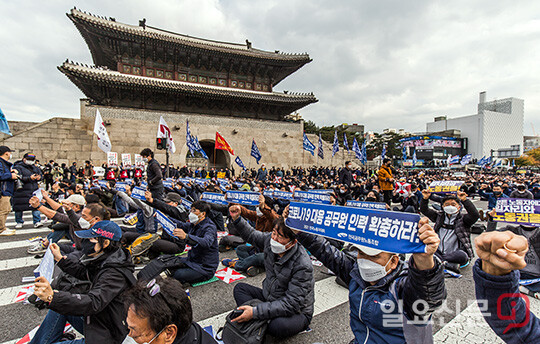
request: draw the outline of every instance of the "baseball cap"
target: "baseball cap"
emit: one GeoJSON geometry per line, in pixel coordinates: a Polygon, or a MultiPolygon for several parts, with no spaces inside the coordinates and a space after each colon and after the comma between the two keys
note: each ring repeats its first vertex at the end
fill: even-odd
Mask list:
{"type": "Polygon", "coordinates": [[[87,230],[83,230],[75,231],[75,235],[80,238],[86,239],[102,237],[114,241],[120,241],[122,236],[122,232],[119,226],[115,223],[107,220],[103,220],[98,222],[91,228],[87,230]]]}
{"type": "Polygon", "coordinates": [[[180,195],[174,192],[168,192],[163,200],[165,203],[172,202],[181,203],[182,199],[180,195]]]}
{"type": "Polygon", "coordinates": [[[35,160],[36,159],[36,155],[32,153],[25,153],[23,157],[25,159],[35,160]]]}
{"type": "Polygon", "coordinates": [[[369,256],[375,256],[385,251],[378,249],[373,248],[361,245],[355,244],[352,245],[353,249],[359,250],[365,254],[369,256]]]}
{"type": "Polygon", "coordinates": [[[86,202],[85,198],[81,195],[77,194],[73,194],[66,199],[66,201],[79,205],[83,206],[87,203],[86,202]]]}
{"type": "Polygon", "coordinates": [[[0,146],[0,155],[2,155],[7,152],[13,152],[13,150],[12,150],[7,146],[0,146]]]}

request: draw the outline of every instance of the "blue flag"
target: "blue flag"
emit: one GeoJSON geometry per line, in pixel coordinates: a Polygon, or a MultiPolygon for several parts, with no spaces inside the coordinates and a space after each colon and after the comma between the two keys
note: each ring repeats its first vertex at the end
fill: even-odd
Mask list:
{"type": "Polygon", "coordinates": [[[373,248],[388,252],[399,253],[425,253],[426,245],[418,238],[418,223],[421,217],[417,214],[380,210],[338,206],[310,203],[290,202],[289,215],[285,222],[288,227],[313,234],[373,248]]]}
{"type": "Polygon", "coordinates": [[[259,162],[262,157],[262,156],[253,138],[251,149],[251,156],[255,158],[257,163],[258,165],[259,163],[259,162]]]}
{"type": "Polygon", "coordinates": [[[205,159],[209,159],[207,155],[200,144],[197,137],[194,138],[195,143],[196,151],[200,153],[205,159]]]}
{"type": "Polygon", "coordinates": [[[346,134],[344,132],[343,136],[344,134],[344,139],[343,143],[344,147],[348,152],[349,150],[348,143],[346,134]]]}
{"type": "Polygon", "coordinates": [[[246,167],[245,166],[239,157],[240,156],[236,156],[235,161],[235,163],[239,166],[244,170],[246,170],[246,167]]]}
{"type": "Polygon", "coordinates": [[[472,155],[471,154],[467,154],[463,156],[461,160],[461,165],[463,166],[468,165],[472,158],[472,155]]]}
{"type": "Polygon", "coordinates": [[[314,153],[315,147],[309,140],[305,132],[304,131],[303,140],[303,149],[309,152],[314,156],[314,153]]]}
{"type": "Polygon", "coordinates": [[[412,160],[412,166],[415,167],[417,162],[416,150],[415,148],[413,153],[412,160]]]}
{"type": "Polygon", "coordinates": [[[381,160],[383,160],[385,158],[386,152],[386,144],[383,144],[381,156],[381,160]]]}
{"type": "Polygon", "coordinates": [[[318,152],[318,156],[322,159],[324,159],[323,145],[322,142],[321,134],[319,134],[318,152]]]}
{"type": "Polygon", "coordinates": [[[403,146],[402,151],[402,160],[405,161],[407,160],[407,147],[405,146],[403,146]]]}
{"type": "Polygon", "coordinates": [[[12,136],[7,120],[1,109],[0,110],[0,132],[2,132],[8,135],[12,136]]]}
{"type": "Polygon", "coordinates": [[[367,164],[367,153],[366,144],[366,140],[364,139],[362,146],[362,162],[364,165],[367,164]]]}
{"type": "Polygon", "coordinates": [[[352,150],[355,154],[357,159],[359,159],[362,164],[363,159],[362,158],[362,153],[360,148],[357,142],[356,138],[354,138],[353,143],[352,150]]]}
{"type": "Polygon", "coordinates": [[[337,134],[337,129],[335,132],[333,145],[332,150],[332,157],[334,157],[335,153],[337,153],[339,150],[339,144],[337,134]]]}

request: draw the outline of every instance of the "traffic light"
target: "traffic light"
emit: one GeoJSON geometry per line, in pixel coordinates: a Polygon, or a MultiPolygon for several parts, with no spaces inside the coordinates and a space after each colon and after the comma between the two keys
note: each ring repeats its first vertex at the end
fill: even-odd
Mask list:
{"type": "Polygon", "coordinates": [[[158,150],[162,150],[167,149],[167,138],[157,138],[156,140],[157,148],[158,150]]]}

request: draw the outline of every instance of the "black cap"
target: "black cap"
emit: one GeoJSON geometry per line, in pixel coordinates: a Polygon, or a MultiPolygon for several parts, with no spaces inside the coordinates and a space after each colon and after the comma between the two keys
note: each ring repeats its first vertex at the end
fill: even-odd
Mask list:
{"type": "Polygon", "coordinates": [[[2,155],[6,153],[7,152],[12,152],[14,151],[9,148],[10,147],[4,146],[0,146],[0,155],[2,155]]]}
{"type": "Polygon", "coordinates": [[[35,160],[36,159],[36,155],[32,153],[28,152],[29,153],[25,153],[23,157],[25,159],[35,160]]]}
{"type": "Polygon", "coordinates": [[[182,199],[180,195],[174,192],[168,192],[163,200],[163,201],[168,203],[169,202],[174,202],[180,204],[182,199]]]}

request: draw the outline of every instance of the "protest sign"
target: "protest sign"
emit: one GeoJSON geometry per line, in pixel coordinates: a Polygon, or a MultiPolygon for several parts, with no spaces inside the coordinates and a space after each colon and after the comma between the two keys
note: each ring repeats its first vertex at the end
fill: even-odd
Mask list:
{"type": "Polygon", "coordinates": [[[98,186],[104,189],[108,189],[109,187],[108,182],[105,180],[97,180],[97,185],[100,185],[98,186]]]}
{"type": "Polygon", "coordinates": [[[134,157],[135,166],[140,168],[143,167],[145,163],[144,162],[142,156],[139,154],[135,154],[134,157]]]}
{"type": "Polygon", "coordinates": [[[371,209],[386,210],[386,203],[376,202],[368,202],[362,201],[348,200],[346,204],[346,205],[350,207],[354,207],[366,209],[371,209]]]}
{"type": "Polygon", "coordinates": [[[122,163],[123,167],[127,167],[127,168],[131,167],[131,154],[127,153],[123,153],[121,156],[122,160],[122,163]]]}
{"type": "Polygon", "coordinates": [[[190,211],[192,204],[193,203],[184,198],[181,198],[181,205],[185,207],[188,211],[189,209],[190,211]]]}
{"type": "Polygon", "coordinates": [[[172,189],[173,187],[173,182],[170,180],[163,180],[162,182],[164,187],[172,189]]]}
{"type": "Polygon", "coordinates": [[[294,194],[294,199],[299,201],[312,203],[329,204],[330,204],[330,195],[325,193],[315,193],[303,191],[295,191],[294,194]]]}
{"type": "Polygon", "coordinates": [[[540,200],[521,199],[511,198],[502,198],[497,200],[496,207],[496,214],[493,218],[494,221],[533,226],[540,226],[540,200]]]}
{"type": "Polygon", "coordinates": [[[168,217],[158,210],[156,210],[155,215],[156,213],[155,217],[158,222],[162,227],[169,235],[174,236],[173,232],[175,228],[176,230],[176,226],[168,217]]]}
{"type": "Polygon", "coordinates": [[[207,202],[215,204],[227,205],[228,203],[225,198],[225,195],[223,194],[216,193],[204,192],[201,197],[201,199],[207,202]]]}
{"type": "Polygon", "coordinates": [[[145,201],[146,200],[145,195],[145,193],[146,189],[142,187],[134,187],[131,192],[131,196],[132,198],[145,201]]]}
{"type": "Polygon", "coordinates": [[[39,199],[40,203],[43,199],[42,189],[40,189],[42,188],[38,189],[33,192],[33,196],[37,197],[39,199]]]}
{"type": "Polygon", "coordinates": [[[260,194],[256,192],[238,191],[228,191],[226,195],[226,198],[228,202],[233,203],[238,203],[238,204],[255,206],[259,205],[259,198],[260,194]]]}
{"type": "Polygon", "coordinates": [[[293,194],[292,192],[288,192],[284,191],[275,190],[273,196],[273,198],[277,199],[292,200],[294,199],[293,194]]]}
{"type": "Polygon", "coordinates": [[[417,233],[420,216],[417,214],[367,209],[298,202],[291,202],[288,216],[286,220],[286,225],[294,229],[343,241],[395,253],[425,253],[426,246],[419,240],[417,233]]]}
{"type": "Polygon", "coordinates": [[[44,277],[50,283],[52,280],[54,269],[55,264],[54,259],[54,257],[50,248],[48,248],[41,262],[38,267],[34,270],[34,275],[36,278],[41,276],[44,277]]]}
{"type": "Polygon", "coordinates": [[[107,163],[108,167],[117,167],[118,165],[118,156],[116,152],[108,152],[107,155],[107,163]]]}
{"type": "Polygon", "coordinates": [[[118,191],[127,192],[128,184],[125,182],[117,182],[115,185],[115,190],[118,191]]]}
{"type": "Polygon", "coordinates": [[[274,190],[264,190],[263,192],[263,196],[267,196],[268,197],[273,198],[274,192],[274,190]]]}
{"type": "Polygon", "coordinates": [[[429,191],[433,193],[456,193],[464,182],[462,181],[434,181],[429,185],[428,190],[429,191]]]}

